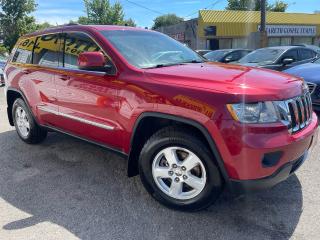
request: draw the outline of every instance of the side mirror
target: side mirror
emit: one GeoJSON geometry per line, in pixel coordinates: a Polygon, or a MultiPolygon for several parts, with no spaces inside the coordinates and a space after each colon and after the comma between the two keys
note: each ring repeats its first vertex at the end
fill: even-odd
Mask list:
{"type": "Polygon", "coordinates": [[[79,57],[78,58],[78,64],[79,68],[83,70],[96,71],[105,71],[107,72],[111,70],[112,68],[112,66],[106,64],[105,56],[101,52],[97,51],[95,52],[86,52],[80,53],[79,57]]]}
{"type": "Polygon", "coordinates": [[[225,63],[229,63],[235,60],[232,59],[234,58],[230,56],[228,58],[227,56],[224,60],[225,63]]]}
{"type": "Polygon", "coordinates": [[[288,65],[294,62],[294,59],[292,58],[285,58],[282,60],[282,64],[284,65],[288,65]]]}

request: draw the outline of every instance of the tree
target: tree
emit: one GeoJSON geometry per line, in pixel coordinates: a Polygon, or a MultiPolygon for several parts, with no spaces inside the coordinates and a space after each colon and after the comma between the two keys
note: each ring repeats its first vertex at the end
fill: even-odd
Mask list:
{"type": "Polygon", "coordinates": [[[0,56],[5,56],[8,52],[7,48],[5,47],[3,46],[5,45],[0,44],[0,56]]]}
{"type": "Polygon", "coordinates": [[[5,46],[10,52],[14,45],[20,36],[30,31],[34,30],[32,26],[36,26],[35,19],[27,15],[35,10],[36,5],[34,0],[0,0],[0,10],[1,8],[0,17],[0,31],[2,34],[4,48],[5,46]]]}
{"type": "Polygon", "coordinates": [[[131,19],[125,20],[124,18],[124,14],[122,5],[118,2],[117,2],[112,5],[109,0],[84,0],[86,11],[87,16],[83,16],[79,17],[78,22],[78,23],[86,25],[90,24],[105,25],[120,25],[135,26],[135,22],[131,19]]]}
{"type": "MultiPolygon", "coordinates": [[[[261,9],[261,0],[228,0],[228,5],[226,8],[226,10],[230,10],[249,11],[260,11],[261,9]]],[[[273,4],[269,4],[268,1],[266,5],[266,9],[267,11],[280,12],[285,12],[288,7],[288,4],[283,1],[279,0],[278,0],[273,4]]]]}
{"type": "Polygon", "coordinates": [[[154,19],[154,24],[152,28],[152,29],[156,29],[161,27],[168,26],[172,25],[177,24],[184,21],[184,19],[180,17],[179,17],[175,14],[167,14],[158,17],[154,19]]]}
{"type": "Polygon", "coordinates": [[[276,1],[274,5],[273,3],[271,6],[271,9],[268,11],[281,12],[285,12],[287,9],[289,5],[286,3],[282,1],[276,1]]]}

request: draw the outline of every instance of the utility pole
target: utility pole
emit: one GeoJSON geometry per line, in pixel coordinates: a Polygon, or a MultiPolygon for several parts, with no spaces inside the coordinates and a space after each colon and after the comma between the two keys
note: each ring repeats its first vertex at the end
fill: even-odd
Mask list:
{"type": "Polygon", "coordinates": [[[266,23],[266,0],[260,0],[261,2],[261,16],[260,33],[260,47],[262,47],[262,48],[267,46],[267,40],[266,23]]]}

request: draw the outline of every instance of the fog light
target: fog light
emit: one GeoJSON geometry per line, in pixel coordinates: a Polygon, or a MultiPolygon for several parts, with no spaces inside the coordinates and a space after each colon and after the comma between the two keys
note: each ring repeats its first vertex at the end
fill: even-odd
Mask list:
{"type": "Polygon", "coordinates": [[[264,156],[262,160],[262,165],[265,169],[266,168],[272,167],[278,164],[280,160],[283,155],[283,152],[279,151],[277,152],[268,153],[264,154],[264,156]]]}

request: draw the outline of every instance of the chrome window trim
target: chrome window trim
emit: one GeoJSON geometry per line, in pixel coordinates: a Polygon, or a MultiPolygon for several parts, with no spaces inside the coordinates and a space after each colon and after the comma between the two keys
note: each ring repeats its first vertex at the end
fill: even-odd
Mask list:
{"type": "MultiPolygon", "coordinates": [[[[86,35],[102,50],[104,55],[110,60],[112,64],[115,69],[115,73],[111,74],[106,73],[108,72],[95,71],[83,70],[79,69],[67,68],[62,66],[54,67],[47,66],[31,63],[29,63],[30,65],[35,66],[52,69],[66,70],[77,71],[85,73],[89,73],[91,74],[96,73],[100,75],[112,76],[116,76],[118,73],[118,69],[116,65],[112,59],[95,39],[89,34],[83,31],[79,30],[68,30],[64,31],[63,29],[59,30],[46,33],[38,34],[36,34],[32,36],[23,36],[19,42],[19,43],[26,38],[35,37],[36,39],[35,45],[36,44],[39,37],[44,36],[56,34],[60,34],[62,35],[65,33],[82,33],[86,35]]],[[[32,60],[33,58],[34,50],[33,48],[32,55],[32,60]]],[[[65,49],[63,47],[63,55],[65,49]]],[[[11,60],[10,58],[10,62],[13,63],[11,60]]],[[[65,40],[65,38],[62,39],[65,40]]]]}
{"type": "Polygon", "coordinates": [[[99,123],[95,122],[82,118],[78,117],[68,114],[62,113],[52,109],[50,109],[44,106],[38,106],[38,109],[46,112],[51,113],[55,115],[64,117],[70,119],[86,124],[101,128],[107,130],[114,130],[114,127],[112,126],[99,123]]]}

